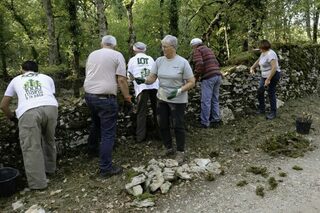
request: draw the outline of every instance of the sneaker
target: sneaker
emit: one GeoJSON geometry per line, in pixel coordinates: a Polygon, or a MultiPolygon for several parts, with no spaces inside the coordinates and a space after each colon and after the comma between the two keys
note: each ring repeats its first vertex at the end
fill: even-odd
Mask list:
{"type": "Polygon", "coordinates": [[[104,178],[107,178],[112,176],[115,175],[121,174],[123,172],[123,168],[120,166],[113,165],[111,169],[111,170],[106,171],[102,171],[101,169],[100,174],[100,176],[104,178]]]}
{"type": "Polygon", "coordinates": [[[175,159],[178,163],[180,165],[184,162],[185,158],[185,152],[177,151],[177,153],[175,159]]]}
{"type": "Polygon", "coordinates": [[[164,157],[168,157],[176,155],[175,154],[175,150],[172,148],[168,149],[166,149],[162,152],[161,156],[164,157]]]}
{"type": "Polygon", "coordinates": [[[272,119],[276,118],[276,113],[274,112],[269,113],[271,114],[266,115],[266,119],[268,120],[272,120],[272,119]]]}

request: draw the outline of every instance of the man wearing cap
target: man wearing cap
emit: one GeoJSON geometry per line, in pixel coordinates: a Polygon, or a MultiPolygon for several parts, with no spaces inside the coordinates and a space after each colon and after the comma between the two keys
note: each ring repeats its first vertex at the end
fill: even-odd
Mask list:
{"type": "Polygon", "coordinates": [[[201,81],[201,112],[200,117],[201,121],[200,126],[201,128],[216,127],[221,123],[220,111],[219,106],[219,90],[221,82],[222,76],[220,70],[219,63],[216,58],[212,50],[203,44],[202,40],[198,38],[193,38],[190,43],[193,49],[193,60],[195,68],[195,75],[196,79],[201,81]]]}
{"type": "Polygon", "coordinates": [[[117,94],[118,85],[124,97],[125,104],[131,104],[131,98],[128,87],[126,73],[126,67],[125,60],[122,54],[115,50],[117,43],[116,38],[110,35],[102,37],[101,49],[93,51],[88,57],[86,65],[86,75],[84,83],[85,96],[85,100],[91,112],[92,124],[88,141],[89,154],[96,154],[99,150],[100,158],[100,174],[103,178],[122,173],[122,168],[112,164],[112,153],[116,131],[116,124],[118,111],[117,94]],[[101,140],[100,145],[99,144],[99,139],[101,140]]]}
{"type": "MultiPolygon", "coordinates": [[[[146,120],[148,112],[147,104],[149,99],[150,99],[152,111],[153,111],[153,116],[154,126],[157,127],[157,120],[156,109],[157,99],[156,95],[159,87],[159,83],[158,78],[155,82],[149,85],[143,84],[137,84],[137,82],[133,81],[136,99],[137,101],[137,118],[136,141],[141,142],[146,139],[146,120]]],[[[138,77],[142,78],[146,78],[149,74],[151,69],[154,62],[153,58],[145,54],[147,47],[143,42],[138,42],[133,45],[133,49],[135,54],[135,56],[130,59],[128,63],[128,73],[131,77],[131,80],[138,77]]]]}

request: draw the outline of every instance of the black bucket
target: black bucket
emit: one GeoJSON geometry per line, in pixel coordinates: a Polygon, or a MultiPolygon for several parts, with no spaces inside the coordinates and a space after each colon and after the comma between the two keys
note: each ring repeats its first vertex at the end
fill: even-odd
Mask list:
{"type": "Polygon", "coordinates": [[[309,134],[309,133],[311,126],[312,122],[308,121],[310,122],[303,122],[297,119],[296,122],[296,131],[301,134],[309,134]]]}
{"type": "Polygon", "coordinates": [[[17,189],[17,178],[19,175],[19,171],[16,169],[9,167],[2,167],[4,168],[0,168],[0,196],[2,197],[6,197],[11,195],[15,193],[17,189]]]}

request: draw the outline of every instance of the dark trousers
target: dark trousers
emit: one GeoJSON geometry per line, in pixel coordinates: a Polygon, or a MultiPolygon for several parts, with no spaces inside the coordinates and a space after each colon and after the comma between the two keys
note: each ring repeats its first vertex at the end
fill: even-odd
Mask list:
{"type": "Polygon", "coordinates": [[[159,121],[160,134],[165,147],[169,149],[173,148],[172,142],[172,138],[170,128],[170,123],[172,123],[175,134],[176,141],[177,151],[184,151],[185,149],[185,125],[184,116],[186,105],[185,103],[178,104],[176,103],[170,103],[159,100],[158,101],[157,107],[158,123],[159,121]]]}
{"type": "Polygon", "coordinates": [[[148,111],[148,100],[150,99],[152,111],[153,113],[153,119],[155,126],[157,123],[157,117],[156,113],[157,101],[157,96],[156,98],[157,90],[155,89],[149,89],[147,90],[143,90],[137,97],[137,126],[136,133],[137,141],[143,141],[146,137],[146,131],[147,127],[146,126],[146,122],[148,111]]]}
{"type": "Polygon", "coordinates": [[[112,167],[112,153],[116,132],[116,125],[118,109],[118,106],[116,97],[99,97],[95,95],[91,94],[85,94],[85,99],[88,106],[91,112],[92,124],[90,130],[90,134],[88,139],[88,143],[89,151],[97,151],[99,146],[99,138],[101,139],[99,151],[100,157],[100,167],[101,171],[109,171],[112,167]]]}
{"type": "MultiPolygon", "coordinates": [[[[276,102],[276,86],[280,78],[280,72],[276,72],[274,76],[273,76],[267,89],[268,94],[270,103],[270,107],[271,107],[270,111],[274,113],[276,113],[277,109],[276,102]]],[[[264,98],[265,89],[264,85],[266,78],[261,78],[259,84],[257,95],[259,103],[259,110],[261,111],[265,111],[265,96],[264,98]]]]}

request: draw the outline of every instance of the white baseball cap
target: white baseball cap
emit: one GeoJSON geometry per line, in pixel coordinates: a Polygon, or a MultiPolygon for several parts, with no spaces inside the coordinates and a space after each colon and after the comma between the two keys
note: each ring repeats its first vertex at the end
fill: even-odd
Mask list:
{"type": "Polygon", "coordinates": [[[142,42],[136,42],[133,46],[133,50],[136,51],[140,51],[145,52],[146,50],[147,45],[142,42]]]}
{"type": "Polygon", "coordinates": [[[199,38],[193,38],[190,43],[191,46],[202,44],[202,40],[199,38]]]}

